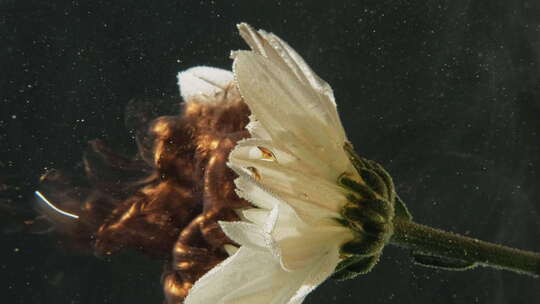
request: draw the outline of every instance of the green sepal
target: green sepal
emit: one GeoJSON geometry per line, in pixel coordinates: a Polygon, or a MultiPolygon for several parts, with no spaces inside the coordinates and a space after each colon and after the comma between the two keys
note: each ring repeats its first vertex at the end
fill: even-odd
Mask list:
{"type": "Polygon", "coordinates": [[[339,217],[334,217],[333,220],[334,220],[341,225],[345,227],[349,227],[349,221],[343,218],[339,217]]]}
{"type": "Polygon", "coordinates": [[[390,202],[395,201],[395,188],[391,177],[387,171],[379,164],[377,162],[360,157],[354,150],[353,146],[350,142],[346,142],[343,148],[347,154],[349,159],[358,173],[366,183],[369,188],[390,202]]]}
{"type": "Polygon", "coordinates": [[[447,270],[461,271],[471,269],[477,266],[477,264],[473,262],[450,258],[433,255],[425,254],[417,252],[412,252],[411,255],[415,264],[422,266],[432,268],[447,270]]]}
{"type": "Polygon", "coordinates": [[[388,172],[379,164],[377,162],[370,160],[365,160],[368,165],[368,167],[372,170],[383,180],[384,184],[387,189],[387,195],[386,199],[391,202],[393,202],[395,198],[395,187],[392,179],[388,172]]]}
{"type": "Polygon", "coordinates": [[[351,162],[357,171],[359,171],[362,169],[367,168],[367,165],[364,159],[359,156],[354,150],[352,143],[348,142],[345,142],[344,146],[344,150],[348,155],[348,157],[351,162]]]}
{"type": "Polygon", "coordinates": [[[362,223],[366,221],[370,221],[375,223],[379,223],[383,224],[388,222],[388,217],[386,217],[375,209],[369,208],[363,207],[365,206],[346,205],[343,209],[342,213],[343,217],[353,222],[360,222],[362,223]]]}
{"type": "Polygon", "coordinates": [[[368,186],[357,182],[350,178],[345,175],[343,175],[338,178],[338,182],[343,186],[349,189],[358,194],[363,198],[369,199],[373,199],[376,198],[376,193],[368,186]]]}
{"type": "Polygon", "coordinates": [[[341,281],[352,279],[359,275],[367,273],[376,265],[379,260],[379,255],[374,255],[365,257],[359,256],[354,256],[345,260],[340,262],[331,278],[341,281]]]}
{"type": "Polygon", "coordinates": [[[359,239],[352,240],[346,243],[341,246],[340,251],[342,255],[357,256],[366,256],[376,254],[382,250],[386,243],[386,239],[383,237],[369,234],[365,234],[359,239]]]}
{"type": "Polygon", "coordinates": [[[397,194],[396,197],[394,206],[395,212],[395,216],[397,216],[411,220],[413,219],[412,215],[409,211],[405,204],[397,194]]]}
{"type": "Polygon", "coordinates": [[[334,272],[330,278],[339,281],[343,281],[351,279],[353,279],[359,275],[363,274],[362,273],[358,273],[346,270],[347,269],[345,269],[338,272],[334,272]]]}
{"type": "Polygon", "coordinates": [[[386,199],[390,198],[388,190],[388,188],[385,182],[375,171],[368,169],[360,169],[358,172],[360,176],[371,189],[386,199]]]}
{"type": "Polygon", "coordinates": [[[350,213],[352,217],[353,216],[357,215],[357,218],[351,217],[351,219],[359,219],[360,216],[362,216],[361,212],[368,209],[372,212],[377,213],[378,217],[382,217],[385,223],[394,217],[394,209],[390,203],[384,200],[376,199],[359,199],[351,194],[346,197],[353,204],[348,204],[343,207],[343,214],[346,218],[350,213]]]}

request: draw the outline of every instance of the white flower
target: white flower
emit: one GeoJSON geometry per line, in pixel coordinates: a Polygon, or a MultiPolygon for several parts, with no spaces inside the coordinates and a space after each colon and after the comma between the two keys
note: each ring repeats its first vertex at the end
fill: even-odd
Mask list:
{"type": "MultiPolygon", "coordinates": [[[[332,274],[340,261],[340,246],[354,238],[353,233],[334,219],[342,217],[342,208],[347,202],[348,191],[336,182],[344,174],[356,178],[358,174],[343,148],[347,140],[338,115],[332,91],[329,85],[318,77],[292,48],[274,34],[254,30],[246,24],[239,24],[240,34],[253,50],[233,52],[234,64],[234,78],[242,96],[252,112],[248,129],[252,137],[239,142],[230,155],[228,164],[239,176],[235,181],[239,196],[251,202],[254,208],[239,211],[242,221],[234,222],[220,222],[222,229],[230,239],[241,245],[237,250],[230,250],[231,256],[200,278],[191,289],[185,301],[186,304],[232,303],[236,304],[301,303],[307,294],[332,274]]],[[[182,94],[209,92],[225,83],[213,79],[230,79],[221,69],[215,77],[207,67],[179,76],[182,94]]]]}
{"type": "Polygon", "coordinates": [[[206,95],[211,96],[224,90],[234,79],[233,74],[229,71],[211,67],[204,66],[200,66],[189,69],[178,74],[178,83],[182,97],[187,102],[192,96],[201,95],[206,95]]]}

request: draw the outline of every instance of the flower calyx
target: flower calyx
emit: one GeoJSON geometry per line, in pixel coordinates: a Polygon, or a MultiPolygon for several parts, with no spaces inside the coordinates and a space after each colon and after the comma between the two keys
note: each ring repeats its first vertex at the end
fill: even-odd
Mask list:
{"type": "Polygon", "coordinates": [[[337,267],[333,278],[340,280],[350,279],[362,274],[369,272],[378,261],[383,248],[388,242],[393,232],[393,219],[395,215],[403,215],[410,219],[410,215],[400,200],[396,196],[394,185],[391,177],[381,165],[373,161],[358,156],[350,143],[345,143],[344,149],[355,169],[357,174],[344,173],[338,179],[338,183],[350,192],[347,195],[347,202],[341,211],[340,223],[350,228],[355,238],[341,246],[341,255],[343,259],[337,267]]]}

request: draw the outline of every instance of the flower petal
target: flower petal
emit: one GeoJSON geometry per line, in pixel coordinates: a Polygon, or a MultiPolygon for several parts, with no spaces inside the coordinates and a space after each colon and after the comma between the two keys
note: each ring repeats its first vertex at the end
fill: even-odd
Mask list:
{"type": "MultiPolygon", "coordinates": [[[[273,146],[272,142],[253,139],[240,141],[230,155],[229,159],[231,168],[256,168],[260,182],[267,189],[285,201],[294,208],[301,208],[302,202],[309,203],[311,211],[308,215],[318,218],[323,216],[330,217],[338,216],[341,208],[346,202],[345,190],[337,185],[336,181],[331,179],[319,172],[318,167],[313,167],[302,160],[298,160],[288,153],[273,146]],[[256,153],[261,149],[273,155],[273,161],[268,161],[256,153]],[[294,202],[301,202],[298,206],[294,202]]],[[[253,198],[245,198],[257,205],[259,198],[254,196],[253,198]]]]}
{"type": "Polygon", "coordinates": [[[303,277],[304,279],[301,286],[296,293],[287,304],[297,304],[302,303],[306,296],[318,286],[325,281],[328,277],[332,275],[340,260],[339,249],[336,247],[329,249],[321,255],[320,259],[316,261],[306,268],[303,277]]]}
{"type": "Polygon", "coordinates": [[[191,97],[195,95],[201,95],[212,96],[217,93],[224,90],[228,84],[230,84],[233,80],[233,75],[230,71],[206,66],[197,66],[181,72],[177,74],[178,83],[182,97],[186,101],[191,97]]]}
{"type": "MultiPolygon", "coordinates": [[[[186,304],[201,304],[214,303],[218,304],[233,303],[237,304],[249,302],[236,301],[234,299],[225,299],[225,296],[229,296],[234,297],[239,290],[253,282],[253,281],[262,277],[271,276],[280,269],[275,266],[279,265],[269,253],[242,246],[236,253],[212,269],[195,282],[184,302],[186,304]]],[[[272,298],[264,299],[259,303],[272,303],[272,298]]]]}
{"type": "MultiPolygon", "coordinates": [[[[282,201],[253,178],[247,176],[244,171],[238,170],[240,177],[235,180],[239,196],[251,202],[257,203],[271,201],[272,205],[271,213],[268,209],[249,209],[243,213],[246,218],[253,218],[256,226],[270,234],[272,241],[267,241],[267,249],[278,257],[283,268],[290,271],[303,267],[319,257],[320,253],[331,246],[337,247],[353,237],[350,231],[333,220],[333,218],[340,215],[326,211],[300,199],[294,200],[294,193],[288,195],[286,202],[282,201]],[[267,214],[267,218],[261,217],[267,214]]],[[[234,240],[242,244],[243,240],[236,240],[237,236],[225,232],[234,240]]],[[[245,226],[251,228],[255,230],[254,226],[245,226]]]]}
{"type": "Polygon", "coordinates": [[[275,246],[272,239],[270,235],[262,229],[258,225],[241,221],[233,222],[220,221],[219,223],[224,233],[232,240],[241,245],[250,247],[251,248],[261,249],[268,248],[274,248],[275,246]]]}
{"type": "Polygon", "coordinates": [[[249,116],[250,120],[250,121],[246,127],[246,128],[253,138],[257,138],[267,140],[271,140],[271,137],[261,124],[256,118],[254,114],[253,114],[249,116]]]}
{"type": "Polygon", "coordinates": [[[336,105],[331,87],[324,81],[317,76],[298,53],[284,41],[272,33],[268,33],[263,30],[256,31],[246,23],[241,23],[238,27],[240,34],[252,49],[255,52],[273,60],[275,62],[285,64],[296,76],[300,80],[305,83],[309,83],[313,89],[323,96],[327,98],[329,102],[324,103],[328,108],[328,113],[331,113],[335,124],[340,124],[339,116],[336,109],[336,105]]]}
{"type": "Polygon", "coordinates": [[[283,268],[290,271],[306,267],[310,267],[325,255],[329,252],[334,250],[339,252],[338,245],[354,238],[345,227],[336,226],[332,227],[320,226],[317,227],[309,226],[304,228],[299,229],[296,234],[280,240],[277,245],[281,254],[281,263],[283,268]]]}
{"type": "Polygon", "coordinates": [[[243,51],[236,52],[233,70],[241,94],[251,111],[266,130],[276,145],[286,147],[295,156],[318,167],[322,174],[336,180],[339,175],[346,171],[353,172],[352,167],[343,149],[345,138],[341,124],[335,125],[324,106],[319,105],[329,102],[321,99],[319,94],[310,87],[300,82],[290,70],[285,70],[267,58],[252,52],[243,51]]]}
{"type": "Polygon", "coordinates": [[[257,207],[238,211],[242,222],[219,222],[227,237],[242,245],[237,252],[206,274],[195,283],[186,300],[186,304],[210,303],[227,304],[259,303],[284,304],[300,304],[309,292],[331,275],[340,260],[339,247],[352,237],[352,232],[335,221],[346,201],[346,190],[338,185],[338,178],[342,173],[357,174],[343,148],[347,139],[338,115],[332,91],[328,84],[319,78],[290,46],[273,34],[254,30],[246,24],[241,24],[238,29],[253,51],[238,51],[233,53],[234,61],[233,67],[235,82],[242,97],[251,111],[250,122],[247,127],[253,138],[240,141],[229,155],[228,166],[240,176],[235,181],[237,194],[257,207]]]}
{"type": "MultiPolygon", "coordinates": [[[[263,227],[267,224],[268,220],[268,218],[270,215],[270,211],[264,209],[256,208],[248,208],[250,209],[245,209],[240,211],[240,212],[245,219],[261,227],[263,227]]],[[[266,231],[269,232],[271,231],[266,231]]]]}
{"type": "Polygon", "coordinates": [[[295,210],[260,183],[256,181],[253,177],[249,176],[247,172],[241,168],[230,165],[233,170],[238,173],[239,178],[235,179],[236,189],[238,196],[247,200],[255,206],[265,209],[269,209],[272,211],[266,224],[264,225],[272,225],[270,230],[267,229],[270,227],[265,227],[265,231],[271,231],[277,221],[286,221],[293,227],[302,224],[302,220],[298,216],[295,210]]]}
{"type": "Polygon", "coordinates": [[[268,304],[296,304],[301,303],[305,296],[328,277],[334,270],[339,260],[338,250],[328,250],[316,261],[309,267],[293,272],[288,272],[282,269],[278,261],[269,252],[254,250],[248,247],[242,246],[236,253],[214,268],[198,280],[189,292],[184,304],[205,304],[209,303],[224,304],[246,304],[261,303],[268,304]]]}

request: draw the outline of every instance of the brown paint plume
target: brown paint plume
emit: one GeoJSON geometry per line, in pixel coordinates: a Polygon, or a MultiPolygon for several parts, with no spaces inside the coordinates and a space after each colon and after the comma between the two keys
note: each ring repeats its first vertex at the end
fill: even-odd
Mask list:
{"type": "Polygon", "coordinates": [[[166,302],[170,304],[182,302],[193,283],[206,272],[227,257],[222,245],[232,243],[221,230],[217,222],[221,220],[236,220],[237,216],[233,209],[245,207],[249,204],[236,196],[234,182],[235,175],[226,165],[228,155],[238,140],[250,136],[245,129],[250,112],[232,82],[225,90],[213,96],[197,96],[183,103],[181,115],[161,117],[153,121],[149,129],[154,139],[151,151],[145,151],[144,145],[139,145],[138,157],[130,159],[115,154],[100,141],[91,141],[91,148],[84,158],[86,177],[82,187],[58,171],[52,171],[42,177],[42,185],[45,192],[61,209],[79,215],[79,220],[67,219],[51,212],[43,211],[56,225],[57,230],[73,241],[80,248],[92,250],[99,254],[112,254],[122,249],[133,248],[165,261],[165,268],[162,279],[166,302]]]}

